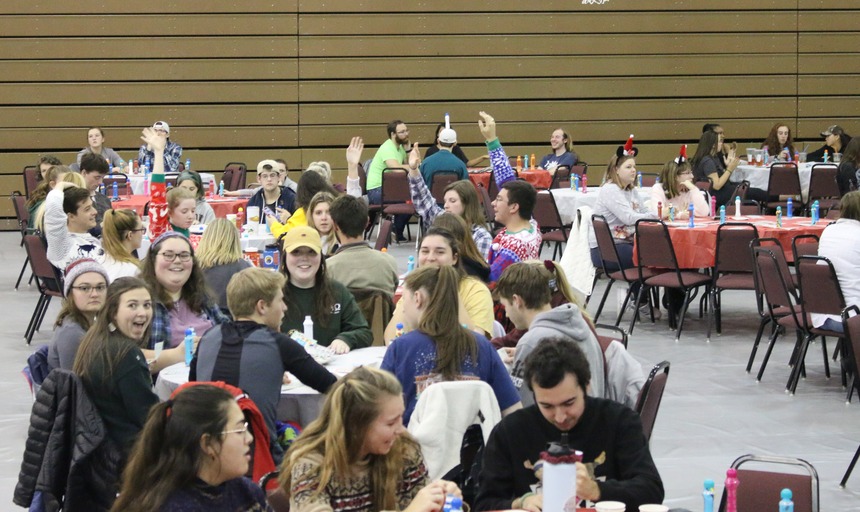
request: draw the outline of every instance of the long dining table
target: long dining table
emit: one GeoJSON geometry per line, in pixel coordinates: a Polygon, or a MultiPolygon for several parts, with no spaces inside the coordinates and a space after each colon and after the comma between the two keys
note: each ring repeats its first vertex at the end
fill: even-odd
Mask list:
{"type": "MultiPolygon", "coordinates": [[[[552,174],[548,171],[541,169],[524,170],[517,172],[518,177],[530,183],[536,188],[540,188],[545,189],[549,188],[552,183],[552,174]]],[[[484,172],[469,172],[469,180],[476,186],[482,186],[489,190],[489,183],[492,173],[488,171],[484,172]]]]}
{"type": "MultiPolygon", "coordinates": [[[[237,213],[239,207],[244,207],[247,203],[247,198],[217,198],[215,199],[206,199],[207,203],[213,208],[216,217],[223,218],[228,214],[232,214],[237,213]]],[[[148,195],[132,195],[128,196],[120,195],[116,201],[112,201],[112,208],[117,209],[132,209],[142,216],[143,215],[145,206],[152,198],[148,195]]]]}

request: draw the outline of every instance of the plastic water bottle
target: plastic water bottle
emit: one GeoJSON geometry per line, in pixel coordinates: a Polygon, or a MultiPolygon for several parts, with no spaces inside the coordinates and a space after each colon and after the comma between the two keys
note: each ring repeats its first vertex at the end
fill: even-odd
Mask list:
{"type": "Polygon", "coordinates": [[[781,228],[782,226],[782,216],[783,214],[781,206],[777,206],[776,213],[776,223],[777,227],[781,228]]]}
{"type": "Polygon", "coordinates": [[[185,171],[191,171],[191,162],[190,158],[186,160],[185,165],[185,171]]]}
{"type": "Polygon", "coordinates": [[[237,213],[236,222],[237,224],[237,228],[241,231],[245,223],[245,215],[244,208],[240,207],[239,206],[237,213]]]}
{"type": "Polygon", "coordinates": [[[790,219],[793,218],[793,200],[790,196],[787,200],[786,216],[790,219]]]}
{"type": "Polygon", "coordinates": [[[824,163],[828,163],[830,157],[828,149],[824,151],[823,161],[824,163]]]}
{"type": "Polygon", "coordinates": [[[703,508],[704,512],[714,512],[714,494],[715,484],[712,479],[706,479],[704,482],[704,489],[703,493],[704,506],[703,508]]]}
{"type": "Polygon", "coordinates": [[[407,266],[406,274],[410,273],[414,270],[415,266],[415,257],[410,255],[408,259],[407,266]]]}
{"type": "Polygon", "coordinates": [[[193,357],[194,339],[195,333],[194,329],[189,327],[185,329],[184,345],[185,349],[185,362],[186,366],[190,366],[193,357]]]}
{"type": "Polygon", "coordinates": [[[726,505],[725,512],[738,512],[737,507],[737,489],[740,483],[737,477],[737,469],[731,468],[726,471],[727,476],[725,481],[726,499],[726,505]]]}
{"type": "Polygon", "coordinates": [[[715,196],[711,196],[710,201],[710,216],[713,218],[716,214],[717,211],[716,206],[716,198],[715,196]]]}
{"type": "Polygon", "coordinates": [[[820,219],[820,208],[818,200],[814,200],[811,210],[812,226],[818,223],[820,219]]]}
{"type": "Polygon", "coordinates": [[[786,488],[781,491],[780,495],[781,499],[779,503],[779,512],[794,512],[794,504],[792,500],[793,496],[792,491],[786,488]]]}
{"type": "Polygon", "coordinates": [[[308,314],[303,321],[303,333],[306,338],[311,340],[314,339],[314,325],[312,317],[308,314]]]}
{"type": "Polygon", "coordinates": [[[463,512],[462,503],[462,499],[458,497],[453,497],[451,501],[451,505],[450,512],[463,512]]]}
{"type": "Polygon", "coordinates": [[[638,188],[642,189],[642,174],[641,172],[637,172],[637,184],[638,188]]]}
{"type": "Polygon", "coordinates": [[[118,185],[116,181],[115,180],[112,184],[112,200],[116,201],[119,199],[118,194],[118,185]]]}
{"type": "Polygon", "coordinates": [[[725,205],[721,205],[723,206],[720,206],[720,224],[722,225],[726,223],[726,212],[725,205]]]}
{"type": "Polygon", "coordinates": [[[587,193],[587,175],[583,173],[581,180],[581,185],[582,189],[581,190],[583,194],[587,193]]]}
{"type": "Polygon", "coordinates": [[[662,201],[658,201],[657,206],[658,219],[659,218],[661,221],[663,218],[663,205],[662,201]]]}
{"type": "Polygon", "coordinates": [[[401,323],[397,323],[396,325],[395,338],[398,338],[404,335],[404,325],[401,323]]]}
{"type": "Polygon", "coordinates": [[[577,191],[579,190],[579,175],[575,174],[573,174],[571,178],[571,189],[577,191]]]}
{"type": "Polygon", "coordinates": [[[694,215],[695,208],[693,204],[692,203],[688,205],[688,227],[690,228],[694,228],[695,226],[694,215]]]}
{"type": "Polygon", "coordinates": [[[531,170],[535,170],[536,160],[536,156],[535,154],[531,154],[530,157],[530,168],[531,170]]]}
{"type": "Polygon", "coordinates": [[[144,195],[150,195],[150,183],[148,174],[144,176],[144,182],[143,180],[144,188],[144,195]]]}
{"type": "Polygon", "coordinates": [[[674,222],[675,218],[675,210],[674,205],[670,203],[669,206],[669,210],[668,217],[670,222],[674,222]]]}
{"type": "Polygon", "coordinates": [[[225,181],[221,180],[219,186],[219,188],[218,193],[219,197],[224,197],[224,182],[225,181]]]}
{"type": "Polygon", "coordinates": [[[518,155],[517,157],[516,164],[516,171],[519,172],[522,168],[522,156],[518,155]]]}
{"type": "Polygon", "coordinates": [[[735,201],[735,218],[740,218],[741,216],[741,200],[739,196],[736,196],[735,201]]]}
{"type": "Polygon", "coordinates": [[[214,180],[210,180],[209,182],[208,191],[208,197],[214,199],[215,197],[215,185],[214,180]]]}

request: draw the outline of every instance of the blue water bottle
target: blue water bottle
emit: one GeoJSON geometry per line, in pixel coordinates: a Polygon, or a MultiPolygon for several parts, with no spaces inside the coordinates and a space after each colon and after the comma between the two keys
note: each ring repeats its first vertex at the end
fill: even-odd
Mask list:
{"type": "Polygon", "coordinates": [[[812,225],[813,225],[817,224],[820,219],[820,210],[819,201],[817,200],[816,199],[813,203],[811,211],[812,221],[812,225]]]}
{"type": "Polygon", "coordinates": [[[224,197],[224,182],[222,179],[219,184],[219,189],[218,193],[219,197],[224,197]]]}
{"type": "Polygon", "coordinates": [[[720,225],[722,225],[726,223],[726,209],[724,204],[720,208],[719,212],[720,216],[720,225]]]}
{"type": "Polygon", "coordinates": [[[397,323],[396,325],[395,338],[398,338],[404,335],[404,324],[400,323],[397,323]]]}
{"type": "Polygon", "coordinates": [[[695,226],[694,215],[695,208],[693,204],[692,203],[688,205],[688,212],[689,216],[688,221],[688,227],[690,228],[694,228],[695,226]]]}
{"type": "Polygon", "coordinates": [[[642,188],[642,174],[641,172],[637,172],[637,180],[638,188],[642,188]]]}
{"type": "Polygon", "coordinates": [[[408,259],[407,266],[406,274],[410,273],[414,270],[415,266],[415,257],[410,255],[408,259]]]}
{"type": "Polygon", "coordinates": [[[776,213],[776,224],[778,228],[782,228],[782,214],[783,214],[781,206],[777,206],[776,213]]]}
{"type": "Polygon", "coordinates": [[[190,158],[186,160],[185,165],[185,171],[191,171],[191,163],[190,158]]]}
{"type": "Polygon", "coordinates": [[[575,190],[573,191],[579,190],[579,175],[575,174],[574,173],[571,177],[571,190],[575,190]]]}
{"type": "Polygon", "coordinates": [[[793,217],[793,200],[790,196],[787,200],[786,216],[790,219],[793,217]]]}
{"type": "Polygon", "coordinates": [[[704,489],[703,493],[704,505],[703,512],[714,512],[714,494],[715,484],[712,479],[706,479],[704,482],[704,489]]]}
{"type": "Polygon", "coordinates": [[[189,327],[185,329],[184,345],[185,349],[185,360],[186,366],[190,366],[193,355],[194,336],[195,334],[194,329],[189,327]]]}
{"type": "Polygon", "coordinates": [[[779,512],[794,512],[794,505],[792,500],[793,496],[792,491],[786,488],[781,491],[780,495],[781,499],[779,503],[779,512]]]}
{"type": "Polygon", "coordinates": [[[116,181],[115,180],[112,184],[112,199],[113,201],[117,201],[119,199],[118,194],[118,185],[116,181]]]}

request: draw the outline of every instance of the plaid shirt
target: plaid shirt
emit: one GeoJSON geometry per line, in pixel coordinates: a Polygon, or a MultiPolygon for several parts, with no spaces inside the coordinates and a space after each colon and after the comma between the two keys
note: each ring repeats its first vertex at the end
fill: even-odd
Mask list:
{"type": "MultiPolygon", "coordinates": [[[[408,180],[409,180],[411,196],[416,212],[422,220],[423,225],[428,228],[432,225],[438,215],[444,212],[444,209],[438,206],[435,199],[430,192],[426,184],[421,176],[416,177],[409,174],[408,180]]],[[[492,237],[486,228],[476,224],[471,227],[473,238],[479,251],[485,259],[487,258],[492,244],[492,237]]]]}
{"type": "MultiPolygon", "coordinates": [[[[148,348],[152,350],[157,342],[163,341],[168,347],[171,337],[171,328],[168,308],[160,302],[153,301],[154,303],[152,324],[150,340],[148,348]]],[[[208,304],[204,307],[202,313],[215,324],[219,325],[231,319],[223,313],[217,305],[208,304]]],[[[202,336],[203,333],[197,333],[202,336]]]]}
{"type": "MultiPolygon", "coordinates": [[[[164,152],[164,160],[165,168],[164,172],[169,173],[175,173],[179,172],[179,165],[183,149],[180,145],[168,139],[164,152]]],[[[142,168],[146,158],[149,158],[151,162],[154,158],[154,152],[147,150],[146,145],[142,145],[139,150],[138,160],[141,167],[142,168]]],[[[150,172],[153,170],[150,167],[150,172]]]]}

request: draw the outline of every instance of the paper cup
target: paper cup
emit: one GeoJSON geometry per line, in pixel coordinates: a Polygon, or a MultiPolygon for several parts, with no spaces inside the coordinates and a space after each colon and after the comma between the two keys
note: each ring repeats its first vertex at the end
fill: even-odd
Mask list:
{"type": "Polygon", "coordinates": [[[227,220],[234,223],[234,225],[237,219],[237,214],[227,214],[226,217],[227,220]]]}
{"type": "Polygon", "coordinates": [[[595,508],[596,512],[626,512],[626,507],[624,503],[615,501],[604,501],[596,503],[595,508]]]}
{"type": "Polygon", "coordinates": [[[639,512],[668,512],[669,508],[666,506],[658,504],[647,504],[639,506],[639,512]]]}
{"type": "Polygon", "coordinates": [[[247,209],[247,217],[246,219],[248,224],[253,225],[258,225],[260,221],[260,208],[256,206],[249,206],[247,209]]]}

